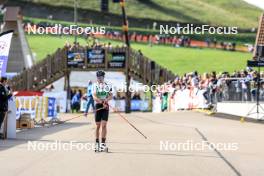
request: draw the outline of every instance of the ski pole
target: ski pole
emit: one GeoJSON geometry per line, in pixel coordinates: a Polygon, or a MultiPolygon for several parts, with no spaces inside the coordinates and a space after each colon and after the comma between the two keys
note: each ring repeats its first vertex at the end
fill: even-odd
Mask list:
{"type": "MultiPolygon", "coordinates": [[[[82,114],[79,115],[74,117],[63,121],[63,123],[69,121],[80,117],[84,115],[82,114]]],[[[96,112],[100,110],[105,109],[104,107],[102,108],[98,108],[100,109],[95,110],[96,112]]]]}
{"type": "Polygon", "coordinates": [[[113,109],[114,113],[115,112],[124,120],[132,127],[140,134],[146,139],[148,138],[138,129],[130,122],[128,121],[126,117],[125,117],[121,114],[115,110],[116,109],[111,106],[111,105],[107,105],[112,109],[113,109]]]}

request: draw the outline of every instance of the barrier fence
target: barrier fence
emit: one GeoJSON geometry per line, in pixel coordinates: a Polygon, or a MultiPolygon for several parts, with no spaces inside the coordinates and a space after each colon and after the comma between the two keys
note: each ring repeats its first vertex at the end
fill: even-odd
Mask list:
{"type": "MultiPolygon", "coordinates": [[[[212,91],[212,96],[214,100],[214,102],[233,101],[240,102],[252,102],[256,101],[257,97],[257,86],[258,88],[256,77],[255,79],[243,78],[226,78],[224,79],[220,79],[216,85],[216,89],[213,93],[212,91]]],[[[259,99],[260,101],[264,101],[264,80],[261,80],[260,83],[259,95],[259,99]]]]}
{"type": "MultiPolygon", "coordinates": [[[[150,109],[150,104],[148,100],[131,100],[131,111],[149,111],[150,109]]],[[[121,112],[125,112],[125,100],[112,100],[108,103],[115,109],[115,111],[121,112]]],[[[87,105],[87,101],[86,100],[82,100],[81,103],[80,111],[83,112],[85,111],[87,105]]],[[[91,106],[89,111],[92,112],[92,108],[91,106]]],[[[110,109],[110,112],[113,112],[113,109],[110,109]]]]}
{"type": "Polygon", "coordinates": [[[16,113],[16,119],[18,119],[20,118],[22,114],[30,114],[31,119],[33,119],[37,122],[44,121],[48,121],[53,118],[56,118],[56,98],[52,97],[47,97],[41,96],[43,97],[35,96],[19,96],[17,97],[16,98],[16,106],[17,110],[16,113]]]}
{"type": "MultiPolygon", "coordinates": [[[[198,87],[193,87],[184,89],[176,90],[172,92],[154,93],[154,96],[152,100],[152,112],[158,112],[167,111],[174,112],[180,110],[203,109],[209,108],[210,106],[219,102],[252,102],[256,101],[257,91],[257,85],[256,81],[244,78],[228,78],[224,79],[219,79],[216,84],[207,87],[202,89],[198,87]]],[[[43,97],[35,96],[20,96],[16,97],[17,117],[24,113],[29,113],[34,119],[38,120],[45,119],[49,117],[56,117],[56,111],[62,112],[66,112],[66,92],[48,92],[50,93],[45,93],[43,97]],[[55,106],[59,106],[59,108],[55,106]]],[[[131,111],[148,111],[150,108],[150,104],[148,100],[131,100],[131,111]]],[[[121,112],[125,111],[125,100],[111,100],[111,105],[121,112]]],[[[260,83],[259,100],[264,102],[264,80],[260,83]]],[[[81,105],[81,111],[84,111],[86,106],[86,102],[82,100],[81,105]]]]}

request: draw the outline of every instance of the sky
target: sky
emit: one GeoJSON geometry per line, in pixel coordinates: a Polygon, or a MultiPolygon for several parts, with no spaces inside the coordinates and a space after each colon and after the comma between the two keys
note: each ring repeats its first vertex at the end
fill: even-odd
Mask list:
{"type": "Polygon", "coordinates": [[[256,6],[258,6],[258,7],[263,9],[264,11],[264,0],[243,0],[245,1],[256,6]]]}

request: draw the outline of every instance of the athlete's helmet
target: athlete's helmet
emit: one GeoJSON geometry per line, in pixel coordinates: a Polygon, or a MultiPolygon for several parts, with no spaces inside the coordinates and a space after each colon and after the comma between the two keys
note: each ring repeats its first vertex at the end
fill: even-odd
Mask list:
{"type": "Polygon", "coordinates": [[[101,70],[100,70],[96,72],[96,76],[99,77],[104,77],[105,76],[105,72],[101,70]]]}

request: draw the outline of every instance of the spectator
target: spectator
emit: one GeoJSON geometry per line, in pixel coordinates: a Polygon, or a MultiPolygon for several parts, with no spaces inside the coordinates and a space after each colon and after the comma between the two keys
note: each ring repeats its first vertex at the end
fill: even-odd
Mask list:
{"type": "Polygon", "coordinates": [[[231,74],[227,72],[216,74],[216,72],[206,73],[202,76],[198,74],[198,72],[187,73],[182,76],[176,76],[175,81],[170,81],[162,85],[156,90],[155,94],[155,98],[159,98],[161,101],[161,110],[165,112],[168,108],[168,97],[172,99],[176,96],[178,91],[180,93],[178,98],[180,98],[185,91],[190,97],[197,96],[197,92],[193,92],[193,90],[197,90],[202,91],[200,95],[203,95],[204,100],[207,107],[213,107],[213,105],[220,101],[256,101],[257,96],[258,76],[261,78],[262,82],[260,85],[260,89],[259,94],[260,101],[264,101],[264,72],[259,73],[250,68],[245,69],[247,70],[236,71],[231,74]]]}
{"type": "MultiPolygon", "coordinates": [[[[3,123],[5,117],[8,110],[8,99],[13,96],[12,95],[11,91],[7,84],[7,79],[6,77],[2,77],[0,80],[0,130],[2,126],[2,122],[3,123]]],[[[3,138],[3,134],[0,134],[0,138],[3,138]]]]}
{"type": "Polygon", "coordinates": [[[76,90],[72,90],[71,88],[70,95],[72,100],[74,98],[72,97],[76,94],[76,90]]]}
{"type": "Polygon", "coordinates": [[[215,37],[213,40],[214,48],[217,48],[217,41],[215,37]]]}
{"type": "Polygon", "coordinates": [[[161,106],[163,106],[161,108],[162,112],[166,111],[168,108],[168,92],[164,92],[162,95],[162,102],[161,106]]]}
{"type": "Polygon", "coordinates": [[[85,114],[83,115],[87,116],[90,106],[92,106],[94,112],[95,108],[93,96],[93,84],[91,80],[90,80],[88,84],[87,91],[87,103],[85,111],[85,114]]]}
{"type": "Polygon", "coordinates": [[[141,50],[138,50],[139,55],[142,56],[143,56],[143,54],[141,50]]]}
{"type": "Polygon", "coordinates": [[[139,93],[135,93],[133,97],[131,98],[134,100],[141,100],[139,93]]]}
{"type": "Polygon", "coordinates": [[[80,109],[80,93],[78,92],[74,94],[72,100],[71,101],[72,113],[77,112],[78,113],[80,109]]]}

